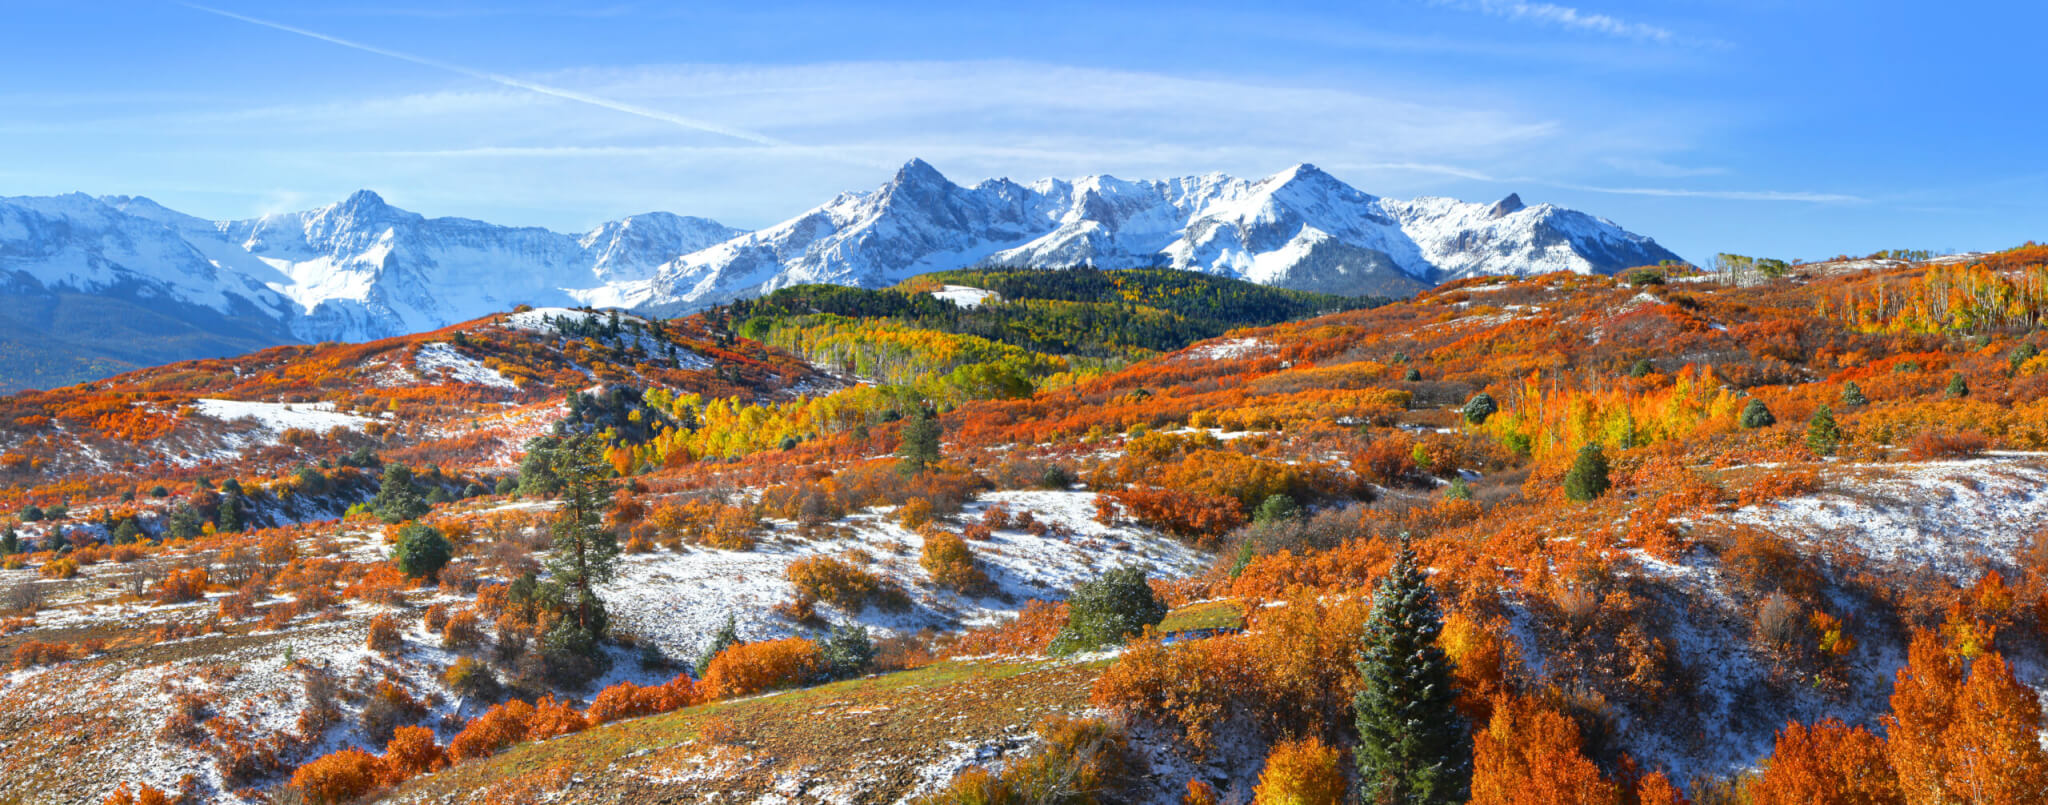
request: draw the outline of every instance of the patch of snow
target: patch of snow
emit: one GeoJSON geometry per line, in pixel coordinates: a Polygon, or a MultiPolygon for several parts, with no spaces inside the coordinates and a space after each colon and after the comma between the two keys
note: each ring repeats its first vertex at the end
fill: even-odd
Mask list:
{"type": "Polygon", "coordinates": [[[1146,529],[1096,523],[1094,492],[1032,490],[992,492],[964,508],[963,519],[973,521],[990,505],[1002,504],[1015,516],[1027,513],[1056,529],[1043,538],[1015,529],[998,530],[991,539],[968,544],[997,592],[978,598],[935,587],[919,564],[924,539],[872,510],[833,523],[851,531],[843,537],[806,540],[796,537],[793,526],[781,524],[751,552],[693,548],[681,553],[659,552],[623,556],[615,582],[598,590],[619,624],[678,657],[693,656],[731,615],[743,639],[756,640],[803,634],[806,630],[776,615],[771,608],[794,598],[784,571],[793,560],[815,556],[865,555],[865,569],[902,587],[913,603],[905,612],[887,612],[871,606],[859,614],[831,612],[832,621],[858,620],[880,636],[985,625],[1008,618],[1031,599],[1058,600],[1077,584],[1124,564],[1144,564],[1155,577],[1178,578],[1198,573],[1210,564],[1209,556],[1146,529]]]}
{"type": "Polygon", "coordinates": [[[958,307],[971,309],[977,308],[990,299],[1000,302],[1002,298],[995,292],[969,286],[951,285],[943,285],[941,290],[930,293],[935,298],[953,303],[958,307]]]}
{"type": "Polygon", "coordinates": [[[474,358],[459,351],[451,344],[444,342],[435,342],[421,346],[414,359],[414,366],[424,375],[443,373],[454,382],[512,390],[517,390],[518,384],[474,358]]]}
{"type": "Polygon", "coordinates": [[[1184,353],[1184,357],[1191,360],[1224,360],[1241,358],[1270,352],[1274,349],[1272,345],[1257,338],[1237,338],[1205,343],[1191,348],[1184,353]]]}
{"type": "Polygon", "coordinates": [[[357,429],[373,420],[367,417],[338,412],[330,402],[304,403],[276,403],[214,399],[197,399],[192,406],[199,414],[223,421],[249,420],[274,433],[294,428],[323,432],[336,428],[357,429]]]}

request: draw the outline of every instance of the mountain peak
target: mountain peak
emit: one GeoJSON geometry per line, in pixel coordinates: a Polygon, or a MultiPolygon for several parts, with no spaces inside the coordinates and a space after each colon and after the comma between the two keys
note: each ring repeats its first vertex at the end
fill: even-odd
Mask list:
{"type": "Polygon", "coordinates": [[[1513,213],[1522,209],[1526,206],[1519,197],[1518,193],[1512,192],[1490,207],[1487,212],[1487,218],[1497,219],[1513,213]]]}
{"type": "Polygon", "coordinates": [[[339,205],[344,208],[358,210],[382,209],[389,206],[380,195],[370,189],[360,189],[349,196],[339,205]]]}
{"type": "Polygon", "coordinates": [[[932,166],[920,158],[912,158],[900,168],[893,179],[892,184],[931,184],[947,182],[946,178],[932,166]]]}

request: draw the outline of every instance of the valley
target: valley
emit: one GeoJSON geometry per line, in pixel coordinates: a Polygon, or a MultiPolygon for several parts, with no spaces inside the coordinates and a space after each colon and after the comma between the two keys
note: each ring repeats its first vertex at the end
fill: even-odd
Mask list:
{"type": "Polygon", "coordinates": [[[2048,778],[2038,700],[2048,669],[2039,602],[2048,596],[2048,362],[2037,343],[2048,255],[2030,246],[1959,259],[1797,263],[1778,276],[1735,276],[1676,266],[1459,279],[1400,300],[1332,296],[1171,269],[945,271],[878,288],[804,284],[674,318],[594,309],[522,308],[381,342],[276,347],[233,358],[190,361],[0,400],[0,479],[5,481],[0,752],[20,759],[0,798],[19,802],[639,802],[643,801],[970,802],[983,791],[1053,797],[1053,780],[1087,780],[1089,802],[1247,801],[1292,751],[1332,757],[1362,744],[1354,702],[1374,685],[1356,663],[1389,577],[1417,572],[1437,603],[1453,711],[1474,737],[1472,800],[1570,784],[1572,803],[1776,802],[1783,792],[1851,785],[1816,766],[1903,791],[1932,747],[2005,740],[1998,763],[1941,777],[2012,790],[2048,778]],[[1962,690],[2008,703],[1994,716],[1955,708],[1949,725],[1925,715],[1962,690]],[[1853,752],[1800,745],[1807,724],[1853,752]]]}

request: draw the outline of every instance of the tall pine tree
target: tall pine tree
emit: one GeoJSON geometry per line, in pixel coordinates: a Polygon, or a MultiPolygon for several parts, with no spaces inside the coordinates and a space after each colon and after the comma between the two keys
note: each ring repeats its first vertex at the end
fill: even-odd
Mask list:
{"type": "Polygon", "coordinates": [[[1442,623],[1432,591],[1416,563],[1415,554],[1404,537],[1396,562],[1377,588],[1357,664],[1363,686],[1353,703],[1360,742],[1355,753],[1359,773],[1360,801],[1372,805],[1459,803],[1467,799],[1472,775],[1472,738],[1467,724],[1454,707],[1453,663],[1436,642],[1442,623]]]}
{"type": "Polygon", "coordinates": [[[612,580],[619,548],[616,533],[604,525],[603,518],[613,492],[612,469],[604,458],[605,439],[588,433],[574,438],[553,454],[552,470],[560,481],[560,506],[551,528],[552,544],[548,566],[552,581],[562,589],[563,615],[593,639],[602,638],[607,630],[603,602],[594,594],[594,587],[612,580]]]}

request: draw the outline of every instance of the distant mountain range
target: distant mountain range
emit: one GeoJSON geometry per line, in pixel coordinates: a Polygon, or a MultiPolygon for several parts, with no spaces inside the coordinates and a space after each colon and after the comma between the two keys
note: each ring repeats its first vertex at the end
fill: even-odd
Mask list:
{"type": "Polygon", "coordinates": [[[1305,163],[1257,181],[1214,174],[1159,181],[1131,181],[1101,176],[1020,184],[1001,178],[962,188],[919,159],[872,192],[845,193],[786,222],[751,233],[704,219],[658,212],[631,216],[577,235],[456,218],[429,218],[391,206],[368,190],[318,210],[218,222],[187,215],[135,196],[0,197],[0,390],[61,385],[173,360],[233,354],[279,343],[368,340],[433,329],[521,304],[613,306],[672,314],[808,282],[883,286],[926,271],[978,266],[1115,268],[1160,266],[1212,272],[1285,287],[1338,293],[1404,296],[1446,280],[1481,274],[1601,273],[1678,258],[1654,242],[1601,218],[1545,204],[1527,206],[1514,194],[1490,206],[1434,197],[1402,202],[1368,195],[1305,163]]]}

